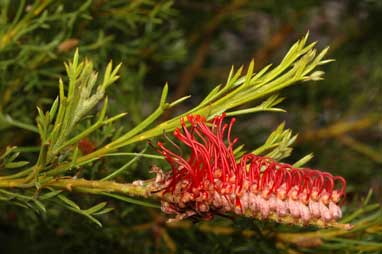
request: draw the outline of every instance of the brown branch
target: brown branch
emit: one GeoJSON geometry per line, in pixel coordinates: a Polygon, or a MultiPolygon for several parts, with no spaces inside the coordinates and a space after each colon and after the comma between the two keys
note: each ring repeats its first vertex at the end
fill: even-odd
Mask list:
{"type": "MultiPolygon", "coordinates": [[[[156,198],[160,198],[161,194],[160,192],[156,193],[150,193],[150,181],[143,182],[139,181],[132,183],[119,183],[112,181],[88,180],[80,178],[81,179],[69,178],[60,178],[48,180],[41,177],[40,180],[42,184],[41,188],[45,188],[52,187],[63,190],[76,192],[84,192],[84,191],[95,194],[100,193],[108,192],[109,193],[119,193],[130,196],[134,196],[147,198],[148,197],[156,199],[156,198]]],[[[0,180],[0,188],[18,188],[23,189],[34,188],[34,184],[25,183],[25,179],[17,179],[15,180],[0,180]]]]}
{"type": "Polygon", "coordinates": [[[378,163],[382,164],[382,153],[378,152],[374,150],[370,147],[358,141],[347,135],[343,135],[345,136],[340,136],[338,139],[341,143],[353,150],[369,158],[378,163]]]}
{"type": "Polygon", "coordinates": [[[254,54],[254,60],[256,64],[255,69],[258,69],[264,66],[268,61],[270,57],[275,51],[279,50],[280,47],[294,30],[291,24],[286,24],[282,26],[281,25],[280,29],[273,34],[267,44],[265,45],[254,54]]]}
{"type": "Polygon", "coordinates": [[[224,19],[228,16],[232,15],[232,13],[244,5],[247,4],[248,0],[234,0],[224,7],[211,18],[207,24],[203,27],[202,32],[198,29],[195,33],[190,36],[189,42],[190,44],[194,44],[195,42],[201,38],[204,38],[210,36],[219,26],[224,19]]]}
{"type": "Polygon", "coordinates": [[[148,185],[118,183],[113,181],[103,181],[80,179],[75,179],[71,178],[69,179],[61,179],[53,180],[45,185],[44,187],[54,187],[60,189],[65,189],[71,191],[81,190],[81,188],[86,188],[91,189],[95,191],[104,192],[119,193],[126,194],[130,196],[135,196],[148,197],[148,185]]]}
{"type": "MultiPolygon", "coordinates": [[[[270,38],[268,43],[256,51],[251,57],[255,63],[255,71],[260,69],[266,65],[273,53],[277,51],[282,44],[288,39],[290,35],[294,30],[291,24],[288,23],[280,27],[270,38]]],[[[226,67],[221,67],[213,68],[209,70],[201,70],[200,76],[204,77],[208,76],[209,77],[213,76],[216,79],[222,79],[226,78],[225,76],[226,72],[230,68],[225,66],[226,67]]],[[[246,68],[242,71],[245,73],[247,69],[246,68]]]]}
{"type": "Polygon", "coordinates": [[[321,128],[322,129],[310,130],[305,132],[300,135],[298,141],[299,143],[316,140],[333,138],[338,137],[350,132],[359,131],[366,129],[372,126],[382,119],[379,117],[371,116],[367,116],[363,118],[355,121],[349,122],[339,121],[327,127],[321,128]]]}
{"type": "Polygon", "coordinates": [[[203,40],[198,47],[192,62],[184,68],[181,73],[175,94],[175,98],[179,98],[185,95],[185,94],[189,89],[194,79],[198,76],[207,57],[210,47],[211,40],[211,36],[214,32],[219,26],[225,17],[229,16],[232,12],[238,9],[247,3],[247,0],[234,0],[229,4],[223,8],[214,16],[211,19],[204,27],[202,31],[199,30],[192,35],[189,40],[189,44],[192,45],[201,38],[203,38],[203,40]]]}
{"type": "MultiPolygon", "coordinates": [[[[125,184],[112,181],[88,180],[84,179],[68,178],[69,179],[61,178],[55,179],[40,177],[41,188],[53,187],[60,190],[83,192],[92,194],[111,193],[119,193],[130,196],[164,200],[173,200],[172,194],[168,193],[165,196],[162,191],[156,192],[152,191],[157,188],[154,179],[145,181],[137,181],[125,184]]],[[[35,187],[35,183],[25,183],[25,179],[18,179],[16,180],[0,180],[0,188],[17,188],[30,189],[35,187]]],[[[344,224],[333,221],[331,222],[324,222],[320,220],[312,220],[309,224],[321,227],[330,227],[348,230],[353,227],[349,224],[344,224]]],[[[292,216],[278,217],[275,213],[268,216],[269,220],[285,224],[292,224],[297,225],[298,222],[292,216]]],[[[246,212],[244,216],[262,220],[262,216],[258,215],[254,216],[251,212],[246,212]]]]}
{"type": "Polygon", "coordinates": [[[196,53],[193,60],[191,64],[187,65],[183,70],[180,76],[176,91],[175,92],[175,98],[179,98],[185,95],[191,86],[191,85],[193,81],[198,75],[204,63],[208,53],[210,46],[210,38],[205,39],[196,51],[196,53]]]}

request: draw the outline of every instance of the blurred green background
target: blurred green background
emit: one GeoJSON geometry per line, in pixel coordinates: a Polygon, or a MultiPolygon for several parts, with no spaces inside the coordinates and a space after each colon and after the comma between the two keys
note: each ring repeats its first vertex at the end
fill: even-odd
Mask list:
{"type": "MultiPolygon", "coordinates": [[[[33,150],[39,141],[37,135],[14,126],[13,120],[33,124],[37,113],[35,109],[37,105],[45,109],[52,103],[57,93],[58,78],[65,76],[64,62],[71,58],[77,46],[82,54],[94,61],[97,69],[102,70],[110,59],[123,63],[118,84],[109,90],[111,105],[110,115],[126,111],[130,114],[122,125],[95,133],[92,141],[97,145],[117,132],[137,124],[156,107],[163,84],[169,82],[171,98],[192,94],[191,101],[166,114],[167,118],[194,106],[216,85],[225,82],[231,66],[247,65],[252,58],[258,70],[270,63],[277,64],[291,45],[309,31],[311,41],[318,41],[318,48],[331,47],[329,56],[337,61],[324,66],[325,80],[293,86],[281,93],[286,99],[281,105],[288,113],[264,113],[240,116],[234,132],[249,150],[255,148],[263,143],[271,131],[284,121],[287,127],[299,134],[293,155],[283,161],[293,162],[312,151],[315,155],[309,166],[345,176],[349,185],[348,203],[356,206],[372,187],[374,194],[373,199],[380,203],[382,195],[382,1],[374,0],[315,1],[307,0],[277,1],[272,0],[256,1],[237,0],[229,1],[168,1],[142,0],[128,1],[116,0],[72,1],[68,0],[50,1],[0,0],[0,152],[8,145],[27,146],[30,152],[25,155],[32,160],[36,155],[33,150]]],[[[228,220],[219,218],[210,223],[195,226],[187,222],[173,227],[164,225],[166,217],[158,210],[130,205],[111,200],[111,205],[117,210],[102,217],[104,227],[100,229],[79,215],[53,208],[43,217],[6,204],[0,204],[0,253],[260,253],[277,253],[277,242],[258,230],[280,226],[246,219],[228,220]]],[[[158,161],[140,160],[121,178],[125,181],[150,177],[148,173],[150,166],[158,161]]],[[[125,158],[106,160],[89,170],[89,177],[97,170],[118,168],[125,158]]],[[[73,199],[85,205],[94,202],[94,198],[73,195],[73,199]]],[[[132,151],[140,151],[141,147],[131,147],[132,151]]]]}

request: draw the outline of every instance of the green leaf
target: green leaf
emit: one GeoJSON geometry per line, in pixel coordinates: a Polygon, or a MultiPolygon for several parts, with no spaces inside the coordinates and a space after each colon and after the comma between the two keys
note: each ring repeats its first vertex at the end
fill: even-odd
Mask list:
{"type": "Polygon", "coordinates": [[[100,212],[93,213],[93,215],[98,215],[96,216],[101,215],[102,215],[110,212],[114,210],[114,208],[108,207],[110,208],[106,208],[99,211],[100,212]]]}
{"type": "Polygon", "coordinates": [[[311,154],[308,154],[303,157],[299,160],[293,164],[294,167],[299,168],[306,164],[307,163],[314,157],[313,153],[309,153],[311,154]]]}
{"type": "Polygon", "coordinates": [[[102,227],[102,223],[98,220],[96,218],[80,209],[76,209],[72,207],[68,206],[67,208],[72,211],[79,214],[84,216],[88,218],[91,221],[100,227],[102,227]]]}
{"type": "Polygon", "coordinates": [[[97,212],[104,208],[107,204],[107,202],[102,202],[86,210],[83,210],[84,212],[88,214],[92,214],[97,212]]]}
{"type": "Polygon", "coordinates": [[[1,160],[5,158],[14,151],[17,147],[15,146],[7,146],[5,152],[0,156],[0,160],[1,160]]]}
{"type": "Polygon", "coordinates": [[[18,161],[16,162],[11,162],[5,163],[5,168],[9,168],[10,169],[15,168],[19,168],[24,166],[30,163],[27,161],[18,161]]]}
{"type": "Polygon", "coordinates": [[[190,98],[191,96],[189,95],[187,96],[185,96],[178,99],[170,103],[169,106],[170,108],[175,106],[190,98]]]}
{"type": "Polygon", "coordinates": [[[54,119],[55,116],[58,108],[59,102],[59,97],[56,97],[56,98],[53,103],[49,112],[50,119],[54,119]]]}
{"type": "Polygon", "coordinates": [[[155,208],[160,208],[160,206],[155,204],[153,204],[149,202],[144,201],[135,199],[128,197],[115,194],[107,193],[105,192],[100,194],[111,197],[122,201],[138,205],[143,206],[155,208]]]}
{"type": "Polygon", "coordinates": [[[129,113],[121,113],[119,114],[114,116],[108,119],[103,121],[103,123],[104,125],[109,124],[117,120],[118,120],[123,117],[127,115],[129,113]]]}
{"type": "Polygon", "coordinates": [[[46,209],[44,205],[38,200],[36,199],[32,199],[33,202],[38,208],[41,212],[46,213],[46,209]]]}
{"type": "Polygon", "coordinates": [[[103,122],[104,119],[106,114],[108,103],[108,97],[106,97],[103,104],[102,108],[99,115],[98,122],[103,122]]]}
{"type": "Polygon", "coordinates": [[[34,126],[33,125],[18,121],[14,119],[9,115],[3,115],[0,111],[0,122],[2,122],[8,125],[14,126],[19,128],[23,129],[37,133],[38,133],[38,128],[37,128],[34,126]]]}
{"type": "Polygon", "coordinates": [[[168,91],[168,85],[167,82],[163,88],[161,95],[160,101],[160,105],[165,105],[167,99],[168,91]]]}
{"type": "Polygon", "coordinates": [[[58,196],[57,194],[57,197],[69,206],[77,210],[81,210],[81,209],[76,203],[69,199],[65,196],[63,194],[59,194],[58,196]]]}
{"type": "MultiPolygon", "coordinates": [[[[130,166],[142,156],[137,156],[131,160],[118,169],[114,171],[105,177],[100,180],[100,181],[104,181],[109,180],[114,178],[122,173],[130,166]]],[[[143,155],[147,148],[147,145],[140,153],[140,155],[143,155]]]]}
{"type": "Polygon", "coordinates": [[[40,200],[46,200],[54,197],[63,192],[62,190],[53,190],[49,192],[41,195],[39,197],[40,200]]]}
{"type": "Polygon", "coordinates": [[[242,86],[247,86],[251,84],[251,79],[253,75],[254,67],[254,60],[252,59],[249,65],[248,70],[246,75],[245,80],[242,86]]]}

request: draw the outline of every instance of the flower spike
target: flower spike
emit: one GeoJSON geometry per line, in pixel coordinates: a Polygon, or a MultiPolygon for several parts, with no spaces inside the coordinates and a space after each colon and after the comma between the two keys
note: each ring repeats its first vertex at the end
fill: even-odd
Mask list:
{"type": "Polygon", "coordinates": [[[158,142],[158,150],[171,165],[172,171],[165,174],[157,169],[156,174],[161,174],[160,180],[155,183],[157,189],[163,189],[162,210],[167,213],[176,214],[175,221],[189,217],[198,217],[204,219],[211,219],[215,215],[230,213],[260,219],[268,219],[283,223],[288,223],[300,225],[316,225],[322,227],[331,226],[350,228],[350,225],[336,223],[342,216],[340,205],[345,198],[346,180],[340,176],[334,176],[330,173],[308,168],[295,168],[288,164],[278,162],[270,158],[245,153],[241,158],[235,158],[233,151],[237,138],[232,138],[232,128],[236,120],[232,118],[228,124],[224,123],[225,113],[209,121],[198,115],[190,115],[180,120],[181,128],[177,128],[173,134],[175,138],[189,148],[191,152],[188,160],[165,147],[163,143],[158,142]]]}

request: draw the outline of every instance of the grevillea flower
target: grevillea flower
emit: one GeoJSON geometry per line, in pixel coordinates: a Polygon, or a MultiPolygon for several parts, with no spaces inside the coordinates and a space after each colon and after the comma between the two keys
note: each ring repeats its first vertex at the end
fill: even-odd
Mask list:
{"type": "Polygon", "coordinates": [[[189,115],[181,121],[181,128],[176,129],[172,135],[190,149],[191,153],[188,158],[165,147],[163,143],[158,142],[158,151],[162,154],[172,167],[171,172],[164,174],[159,168],[153,168],[157,174],[156,185],[162,192],[162,210],[169,214],[177,214],[173,220],[178,220],[188,217],[200,217],[204,219],[210,219],[215,215],[234,214],[263,219],[269,219],[284,223],[290,223],[302,225],[311,224],[321,226],[339,225],[335,222],[342,217],[340,205],[345,197],[346,180],[340,176],[334,176],[330,173],[308,168],[296,168],[288,164],[277,162],[270,158],[258,156],[250,153],[244,155],[239,159],[234,156],[234,145],[238,142],[237,138],[232,139],[231,132],[236,118],[231,119],[229,123],[224,123],[225,114],[216,117],[211,121],[206,121],[204,117],[197,115],[189,115]]]}

